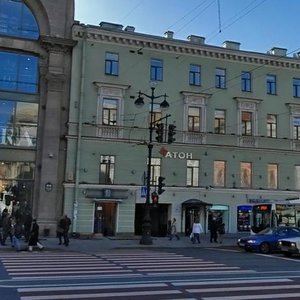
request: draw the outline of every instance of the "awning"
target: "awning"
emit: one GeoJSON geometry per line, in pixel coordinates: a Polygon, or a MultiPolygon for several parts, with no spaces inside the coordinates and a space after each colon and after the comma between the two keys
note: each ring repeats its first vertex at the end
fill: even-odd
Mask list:
{"type": "Polygon", "coordinates": [[[210,210],[215,211],[225,211],[229,210],[228,206],[222,205],[212,205],[214,206],[210,207],[210,210]]]}
{"type": "Polygon", "coordinates": [[[212,204],[207,203],[198,199],[189,199],[183,202],[182,203],[182,207],[189,207],[187,208],[194,207],[201,207],[212,206],[212,204]]]}

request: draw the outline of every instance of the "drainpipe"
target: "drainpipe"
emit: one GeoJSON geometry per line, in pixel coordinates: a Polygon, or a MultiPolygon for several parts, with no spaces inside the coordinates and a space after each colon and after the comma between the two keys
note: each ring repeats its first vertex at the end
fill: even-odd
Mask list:
{"type": "Polygon", "coordinates": [[[78,132],[77,141],[76,156],[75,183],[75,187],[73,207],[73,223],[72,221],[73,226],[72,228],[74,233],[76,233],[77,229],[78,204],[79,194],[79,183],[80,163],[81,151],[82,129],[82,114],[84,95],[85,74],[86,52],[86,31],[82,40],[82,49],[81,64],[80,91],[80,95],[78,109],[78,132]]]}

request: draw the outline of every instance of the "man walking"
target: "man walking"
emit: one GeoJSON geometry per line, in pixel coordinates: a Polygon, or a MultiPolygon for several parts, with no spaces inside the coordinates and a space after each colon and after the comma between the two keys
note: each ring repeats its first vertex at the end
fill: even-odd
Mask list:
{"type": "Polygon", "coordinates": [[[178,240],[180,239],[177,233],[176,220],[176,218],[173,218],[171,226],[171,234],[169,240],[173,240],[171,239],[175,236],[177,239],[178,240]]]}

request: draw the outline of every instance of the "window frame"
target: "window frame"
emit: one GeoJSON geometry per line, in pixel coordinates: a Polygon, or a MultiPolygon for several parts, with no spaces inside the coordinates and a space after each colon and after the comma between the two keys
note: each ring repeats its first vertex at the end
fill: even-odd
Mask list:
{"type": "Polygon", "coordinates": [[[226,69],[222,68],[216,68],[215,71],[215,87],[218,88],[222,89],[226,89],[226,69]]]}
{"type": "Polygon", "coordinates": [[[193,86],[201,86],[201,66],[197,64],[190,64],[189,71],[189,84],[193,86]]]}
{"type": "Polygon", "coordinates": [[[267,137],[273,138],[277,138],[277,115],[272,114],[268,114],[267,117],[267,137]],[[269,121],[269,117],[274,117],[275,121],[276,122],[269,121]]]}
{"type": "Polygon", "coordinates": [[[106,185],[114,184],[115,176],[115,170],[116,156],[114,155],[109,155],[111,154],[107,155],[102,155],[100,156],[99,175],[99,184],[108,184],[106,185]],[[103,176],[101,175],[103,170],[104,168],[104,174],[103,176]]]}
{"type": "Polygon", "coordinates": [[[241,135],[244,136],[253,136],[253,112],[251,111],[243,111],[242,109],[241,114],[241,135]],[[245,114],[249,114],[251,116],[249,121],[243,118],[243,117],[245,114]]]}
{"type": "Polygon", "coordinates": [[[277,79],[276,75],[271,74],[267,74],[266,77],[266,84],[267,94],[270,95],[277,95],[277,79]]]}
{"type": "Polygon", "coordinates": [[[186,185],[189,187],[199,187],[199,183],[200,165],[200,160],[189,160],[189,158],[186,162],[186,185]]]}
{"type": "Polygon", "coordinates": [[[226,161],[222,160],[215,160],[214,163],[214,186],[217,187],[225,187],[226,185],[226,161]],[[221,180],[220,182],[217,178],[217,171],[218,166],[216,165],[220,165],[221,166],[221,170],[223,171],[221,175],[221,180]]]}
{"type": "Polygon", "coordinates": [[[272,163],[268,163],[267,167],[268,181],[268,189],[278,189],[278,164],[272,163]],[[275,169],[275,180],[273,185],[272,183],[273,179],[271,177],[271,172],[274,171],[275,169]],[[273,167],[273,171],[272,169],[273,167]]]}
{"type": "Polygon", "coordinates": [[[163,59],[151,58],[150,63],[150,80],[153,81],[163,81],[163,59]]]}
{"type": "Polygon", "coordinates": [[[293,81],[293,97],[298,98],[300,98],[300,78],[295,78],[294,76],[293,81]]]}
{"type": "Polygon", "coordinates": [[[214,114],[214,133],[217,134],[225,134],[226,132],[226,111],[221,109],[215,109],[214,114]],[[216,114],[222,112],[224,114],[223,118],[221,117],[217,117],[216,114]]]}
{"type": "Polygon", "coordinates": [[[253,174],[252,167],[252,163],[250,162],[242,161],[244,162],[240,162],[240,187],[243,188],[252,188],[252,178],[253,174]],[[249,174],[248,175],[247,173],[245,178],[243,172],[247,170],[249,170],[249,174]],[[249,183],[245,182],[245,180],[249,180],[249,183]]]}
{"type": "Polygon", "coordinates": [[[246,71],[242,71],[241,76],[241,90],[244,92],[251,92],[252,90],[252,76],[251,72],[246,71]]]}
{"type": "Polygon", "coordinates": [[[114,52],[109,52],[108,50],[105,54],[105,75],[118,76],[119,74],[119,54],[114,52]]]}

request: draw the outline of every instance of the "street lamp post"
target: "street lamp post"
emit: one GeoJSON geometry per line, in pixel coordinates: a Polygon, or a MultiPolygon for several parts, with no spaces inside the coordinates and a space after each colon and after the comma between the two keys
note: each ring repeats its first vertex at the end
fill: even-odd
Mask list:
{"type": "Polygon", "coordinates": [[[151,224],[150,208],[150,204],[151,172],[151,163],[153,144],[152,145],[153,139],[153,129],[155,124],[153,107],[154,105],[154,100],[159,98],[164,97],[163,101],[160,105],[161,108],[166,108],[170,106],[166,100],[167,96],[166,94],[156,96],[154,95],[155,87],[151,87],[151,95],[148,95],[139,91],[139,95],[135,103],[138,107],[144,105],[143,96],[144,96],[150,99],[150,113],[149,136],[149,142],[147,143],[148,151],[147,177],[146,180],[146,197],[145,210],[142,227],[142,236],[140,242],[140,244],[148,245],[152,245],[151,230],[151,224]]]}

